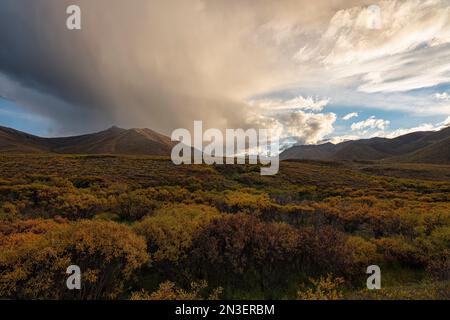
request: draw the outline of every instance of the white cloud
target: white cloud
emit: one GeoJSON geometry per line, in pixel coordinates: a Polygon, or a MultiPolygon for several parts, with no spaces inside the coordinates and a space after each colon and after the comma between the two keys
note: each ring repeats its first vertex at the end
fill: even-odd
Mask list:
{"type": "Polygon", "coordinates": [[[446,92],[442,92],[444,93],[437,93],[433,96],[438,100],[450,101],[450,95],[446,92]]]}
{"type": "Polygon", "coordinates": [[[355,135],[344,135],[340,136],[336,136],[326,140],[325,142],[329,142],[335,144],[337,144],[348,141],[356,140],[360,139],[360,137],[355,135]]]}
{"type": "Polygon", "coordinates": [[[427,123],[421,124],[418,126],[410,128],[400,128],[389,132],[381,131],[378,132],[373,135],[374,136],[390,138],[394,138],[408,134],[416,132],[433,131],[438,131],[443,129],[446,127],[450,126],[450,116],[443,121],[436,124],[427,123]]]}
{"type": "Polygon", "coordinates": [[[287,100],[277,99],[270,99],[250,100],[249,105],[253,107],[256,106],[261,109],[269,111],[294,110],[309,110],[317,112],[318,111],[322,111],[324,107],[328,105],[330,101],[329,97],[320,99],[309,96],[309,97],[298,96],[298,97],[291,99],[287,100]]]}
{"type": "Polygon", "coordinates": [[[408,128],[401,128],[390,131],[380,130],[373,132],[365,131],[361,132],[357,135],[344,135],[332,137],[321,142],[330,142],[334,144],[338,144],[346,141],[363,139],[367,139],[377,137],[387,138],[392,139],[401,136],[416,132],[437,131],[444,129],[446,127],[450,126],[450,116],[443,121],[435,124],[428,123],[424,123],[414,127],[408,128]]]}
{"type": "Polygon", "coordinates": [[[320,114],[310,113],[306,113],[302,111],[298,111],[293,113],[281,115],[278,120],[283,124],[286,136],[295,138],[299,142],[303,144],[316,144],[326,136],[334,131],[333,125],[336,120],[336,115],[333,113],[320,114]]]}
{"type": "Polygon", "coordinates": [[[367,22],[372,15],[369,7],[356,7],[338,11],[332,19],[323,39],[331,41],[333,45],[329,53],[323,61],[328,64],[354,64],[355,62],[368,61],[398,54],[409,52],[422,46],[435,47],[450,42],[450,35],[449,4],[447,0],[437,0],[425,1],[421,0],[395,1],[379,1],[377,4],[380,9],[381,21],[379,31],[367,27],[367,22]]]}
{"type": "Polygon", "coordinates": [[[341,118],[346,121],[347,121],[351,119],[359,116],[359,114],[355,112],[351,113],[350,113],[346,115],[343,117],[341,118]]]}
{"type": "Polygon", "coordinates": [[[448,116],[444,121],[438,124],[438,126],[441,126],[439,127],[444,128],[450,126],[450,116],[448,116]]]}
{"type": "Polygon", "coordinates": [[[337,118],[335,113],[319,113],[313,111],[321,111],[328,102],[328,99],[317,100],[310,98],[296,97],[298,98],[287,100],[273,100],[267,99],[251,101],[248,115],[247,116],[247,123],[250,127],[271,129],[273,135],[277,136],[282,142],[282,148],[286,148],[286,144],[317,144],[334,131],[333,125],[337,118]]]}
{"type": "Polygon", "coordinates": [[[404,129],[398,129],[388,133],[382,134],[380,136],[388,138],[394,138],[415,132],[428,131],[435,131],[438,129],[432,124],[422,124],[416,127],[404,129]]]}
{"type": "Polygon", "coordinates": [[[433,86],[450,81],[450,2],[446,0],[407,0],[376,1],[375,3],[380,9],[380,21],[376,28],[368,28],[367,24],[373,14],[369,7],[362,6],[349,8],[338,11],[330,21],[326,30],[321,38],[309,45],[302,45],[294,57],[303,63],[314,61],[323,67],[328,81],[335,82],[352,80],[354,86],[360,91],[372,93],[383,92],[398,92],[433,86]]]}
{"type": "Polygon", "coordinates": [[[390,122],[390,121],[382,119],[378,119],[373,116],[369,118],[369,119],[355,123],[354,122],[351,126],[352,131],[360,131],[364,129],[375,129],[384,130],[389,126],[390,122]]]}

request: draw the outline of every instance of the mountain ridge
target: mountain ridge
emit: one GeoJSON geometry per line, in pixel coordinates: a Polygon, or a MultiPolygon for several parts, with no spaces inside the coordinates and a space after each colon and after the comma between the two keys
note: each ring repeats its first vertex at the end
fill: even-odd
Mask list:
{"type": "MultiPolygon", "coordinates": [[[[377,138],[348,141],[337,144],[327,143],[319,145],[311,145],[295,146],[280,153],[280,160],[310,160],[333,161],[379,161],[450,164],[450,126],[439,131],[427,131],[411,133],[391,139],[377,137],[377,138]]],[[[0,152],[7,153],[48,153],[71,154],[117,154],[140,155],[169,156],[173,147],[178,142],[173,142],[169,137],[147,128],[139,128],[125,129],[114,126],[102,131],[75,136],[50,138],[46,138],[37,136],[11,128],[0,126],[0,152]]]]}
{"type": "Polygon", "coordinates": [[[45,138],[33,135],[7,127],[0,127],[0,152],[32,153],[37,152],[46,152],[66,154],[135,154],[165,156],[170,155],[171,150],[175,143],[168,137],[147,128],[141,129],[136,128],[130,129],[125,129],[114,126],[102,131],[75,136],[50,138],[45,138]]]}
{"type": "Polygon", "coordinates": [[[424,131],[411,133],[390,139],[377,137],[377,138],[349,141],[336,144],[327,143],[320,145],[295,146],[282,152],[280,156],[280,160],[314,160],[337,161],[382,161],[450,164],[450,127],[436,131],[424,131]]]}

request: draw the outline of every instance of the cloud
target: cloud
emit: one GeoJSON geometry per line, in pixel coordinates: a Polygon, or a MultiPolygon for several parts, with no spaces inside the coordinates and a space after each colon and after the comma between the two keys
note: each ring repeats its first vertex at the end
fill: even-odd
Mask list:
{"type": "MultiPolygon", "coordinates": [[[[250,98],[295,81],[299,73],[289,57],[295,48],[291,47],[303,34],[311,32],[325,24],[336,11],[359,1],[353,0],[325,1],[313,4],[305,0],[263,1],[228,1],[134,0],[132,4],[121,0],[67,0],[55,1],[1,0],[0,5],[0,73],[17,85],[16,96],[12,97],[18,101],[20,106],[34,112],[50,116],[60,132],[72,132],[73,128],[65,129],[66,124],[73,123],[74,118],[95,119],[97,121],[77,121],[78,131],[85,131],[100,128],[107,123],[115,123],[126,127],[147,126],[166,133],[177,127],[189,127],[193,120],[202,120],[212,128],[237,127],[244,125],[247,102],[250,98]],[[67,31],[66,26],[66,7],[70,4],[80,5],[82,12],[82,31],[67,31]],[[29,100],[19,94],[25,89],[62,102],[59,106],[42,100],[29,105],[29,100]]],[[[310,107],[320,109],[320,105],[310,107]]]]}
{"type": "Polygon", "coordinates": [[[424,123],[414,127],[408,128],[400,128],[395,130],[387,131],[383,129],[371,134],[368,136],[363,134],[358,138],[377,137],[383,137],[392,139],[401,136],[416,132],[434,131],[438,131],[450,126],[450,116],[443,121],[435,124],[429,123],[424,123]]]}
{"type": "Polygon", "coordinates": [[[353,113],[350,113],[346,115],[343,117],[341,118],[346,121],[347,121],[351,119],[359,116],[359,114],[355,112],[351,112],[353,113]]]}
{"type": "MultiPolygon", "coordinates": [[[[364,131],[360,132],[356,135],[341,135],[332,137],[321,141],[321,143],[330,142],[334,144],[338,144],[346,141],[380,137],[392,139],[401,136],[416,132],[434,131],[438,131],[450,126],[450,116],[443,121],[434,124],[430,123],[424,123],[414,127],[408,128],[401,128],[393,130],[388,131],[384,129],[381,129],[381,125],[377,127],[376,125],[370,125],[371,128],[375,127],[378,130],[374,132],[364,131]]],[[[373,119],[376,120],[382,120],[380,119],[373,119]]],[[[372,120],[373,118],[368,119],[372,120]]],[[[363,126],[361,123],[361,127],[363,126]]]]}
{"type": "Polygon", "coordinates": [[[335,113],[326,113],[320,112],[329,102],[328,98],[321,99],[317,98],[299,96],[292,99],[254,99],[249,102],[250,107],[247,115],[247,127],[266,128],[272,130],[272,134],[280,140],[283,149],[294,144],[316,144],[323,140],[325,136],[331,134],[334,130],[333,126],[337,118],[335,113]]]}
{"type": "MultiPolygon", "coordinates": [[[[105,128],[113,122],[113,119],[109,113],[102,112],[102,109],[90,109],[77,106],[44,91],[40,91],[24,85],[17,81],[0,73],[0,87],[5,96],[10,97],[14,97],[14,99],[9,99],[11,107],[15,107],[14,113],[18,115],[27,115],[32,119],[40,119],[45,120],[46,126],[39,131],[52,135],[69,134],[76,134],[81,132],[87,128],[105,128]],[[54,121],[58,119],[61,121],[54,121]]],[[[9,112],[13,112],[12,108],[9,112]]]]}
{"type": "Polygon", "coordinates": [[[300,111],[312,120],[323,114],[323,127],[316,136],[313,129],[306,136],[297,133],[298,141],[312,141],[330,131],[331,118],[321,111],[330,104],[376,108],[412,113],[419,115],[440,114],[450,115],[450,105],[444,100],[410,94],[408,90],[422,88],[450,82],[450,3],[445,0],[422,1],[327,0],[312,2],[308,0],[261,1],[241,0],[190,1],[172,0],[134,0],[132,4],[121,0],[65,0],[55,1],[1,0],[0,5],[0,80],[9,85],[0,87],[0,94],[12,99],[24,110],[51,119],[54,132],[66,134],[100,129],[112,124],[128,127],[150,127],[166,134],[178,127],[190,128],[194,120],[203,120],[206,126],[222,129],[245,127],[258,117],[271,119],[283,126],[280,117],[300,111]],[[70,4],[81,5],[82,31],[68,31],[65,27],[65,8],[70,4]],[[380,7],[381,20],[374,22],[369,4],[380,7]]]}
{"type": "Polygon", "coordinates": [[[450,42],[449,36],[450,32],[449,3],[445,0],[424,1],[420,0],[396,1],[380,1],[376,4],[379,9],[380,25],[375,31],[366,24],[374,14],[370,7],[356,7],[339,11],[333,17],[323,38],[332,42],[331,51],[324,57],[324,62],[331,65],[342,64],[353,64],[357,62],[369,61],[399,54],[408,53],[422,47],[436,47],[450,42]]]}
{"type": "Polygon", "coordinates": [[[438,127],[442,128],[440,129],[450,126],[450,116],[448,117],[442,122],[438,124],[438,127]]]}
{"type": "Polygon", "coordinates": [[[360,122],[354,123],[351,126],[351,130],[354,131],[360,131],[366,129],[375,129],[384,130],[389,126],[390,122],[390,121],[382,119],[378,119],[373,116],[368,119],[360,122]]]}
{"type": "Polygon", "coordinates": [[[406,129],[399,129],[386,133],[380,135],[389,138],[393,138],[407,134],[415,132],[428,131],[438,131],[450,126],[450,116],[443,121],[436,124],[425,123],[415,127],[406,129]]]}
{"type": "Polygon", "coordinates": [[[371,7],[358,6],[341,10],[336,13],[330,21],[328,27],[319,40],[301,48],[295,56],[302,61],[309,61],[314,60],[320,65],[327,66],[329,75],[336,81],[352,78],[354,84],[360,91],[369,93],[405,91],[433,86],[450,81],[450,3],[446,0],[434,0],[430,1],[414,0],[391,0],[374,2],[379,9],[380,19],[378,28],[368,28],[367,24],[373,14],[371,7]]]}
{"type": "Polygon", "coordinates": [[[437,127],[432,124],[422,124],[416,127],[404,129],[398,129],[388,133],[384,133],[379,136],[382,136],[388,138],[394,138],[415,132],[428,131],[437,131],[438,129],[437,127]]]}
{"type": "Polygon", "coordinates": [[[354,135],[343,135],[341,136],[335,136],[329,139],[327,139],[323,142],[329,142],[333,144],[337,144],[348,141],[359,140],[360,138],[360,136],[354,135]]]}
{"type": "Polygon", "coordinates": [[[298,111],[296,112],[282,115],[278,117],[278,121],[282,124],[285,129],[285,135],[296,139],[297,143],[306,144],[315,144],[324,139],[325,136],[331,134],[334,130],[333,125],[336,120],[336,115],[333,113],[318,114],[310,113],[306,113],[302,111],[298,111]]]}
{"type": "Polygon", "coordinates": [[[331,99],[327,98],[319,99],[320,98],[307,97],[299,96],[292,99],[287,100],[279,99],[270,99],[250,100],[249,103],[250,107],[258,106],[258,108],[263,109],[269,111],[294,110],[309,110],[317,112],[318,111],[322,111],[324,107],[328,105],[331,99]]]}
{"type": "Polygon", "coordinates": [[[444,93],[437,93],[433,96],[438,100],[450,101],[450,95],[446,92],[442,92],[444,93]]]}

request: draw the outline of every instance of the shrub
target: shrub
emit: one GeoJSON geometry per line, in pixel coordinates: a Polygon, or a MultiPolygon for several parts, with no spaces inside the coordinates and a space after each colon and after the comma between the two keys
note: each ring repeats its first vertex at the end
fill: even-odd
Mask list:
{"type": "Polygon", "coordinates": [[[374,239],[374,242],[377,246],[378,250],[383,256],[383,260],[388,263],[397,263],[403,266],[410,267],[423,267],[426,263],[426,257],[424,257],[423,252],[417,246],[407,239],[403,237],[399,236],[397,237],[392,237],[386,238],[374,239]]]}
{"type": "Polygon", "coordinates": [[[71,220],[85,219],[89,219],[93,217],[96,213],[102,211],[107,202],[103,199],[99,199],[94,195],[84,192],[80,192],[78,191],[73,193],[66,193],[57,197],[51,204],[54,214],[60,214],[65,217],[71,220]]]}
{"type": "Polygon", "coordinates": [[[382,257],[378,254],[377,250],[377,246],[373,243],[361,237],[355,236],[351,236],[347,238],[346,244],[348,247],[351,254],[350,258],[356,269],[352,271],[355,273],[355,274],[364,270],[368,266],[381,263],[382,257]]]}
{"type": "Polygon", "coordinates": [[[298,291],[298,299],[303,300],[339,300],[343,298],[343,294],[340,287],[344,282],[344,278],[333,278],[331,274],[326,277],[321,277],[317,280],[313,279],[309,279],[312,285],[312,288],[309,288],[303,291],[298,291]]]}
{"type": "Polygon", "coordinates": [[[27,238],[20,242],[2,247],[0,255],[0,297],[16,299],[108,299],[117,298],[121,293],[126,283],[137,269],[148,259],[144,240],[133,234],[128,227],[111,222],[89,221],[82,221],[73,223],[57,225],[42,234],[27,238]],[[78,265],[82,272],[82,290],[69,291],[66,286],[66,270],[68,266],[73,264],[78,265]]]}
{"type": "Polygon", "coordinates": [[[121,218],[125,220],[135,221],[140,219],[145,216],[151,214],[157,206],[157,201],[151,199],[143,192],[137,191],[120,194],[117,198],[112,198],[111,202],[112,202],[111,206],[116,208],[121,218]]]}
{"type": "MultiPolygon", "coordinates": [[[[139,292],[134,292],[131,297],[131,300],[204,300],[202,293],[207,289],[208,285],[206,281],[192,282],[189,290],[185,290],[177,287],[175,283],[167,281],[160,284],[158,290],[150,294],[143,290],[139,292]]],[[[218,300],[220,295],[223,292],[221,287],[215,289],[211,292],[207,298],[209,300],[218,300]]]]}
{"type": "Polygon", "coordinates": [[[136,233],[142,236],[146,239],[148,251],[154,263],[163,262],[169,262],[174,264],[178,264],[186,257],[187,251],[191,245],[194,232],[201,226],[208,223],[214,217],[219,216],[219,212],[214,208],[202,205],[188,205],[180,204],[178,205],[164,207],[156,211],[154,215],[147,217],[133,226],[136,233]]]}
{"type": "Polygon", "coordinates": [[[239,214],[213,219],[210,224],[199,230],[194,238],[190,258],[192,272],[197,277],[207,279],[211,283],[219,284],[225,282],[231,286],[246,285],[247,280],[264,291],[271,292],[276,288],[288,286],[294,277],[307,278],[311,276],[319,276],[331,273],[352,278],[355,271],[363,275],[364,268],[357,269],[360,262],[355,258],[356,254],[348,244],[346,236],[330,227],[315,228],[307,227],[296,229],[285,224],[275,223],[263,223],[255,217],[239,214]]]}
{"type": "Polygon", "coordinates": [[[324,226],[319,228],[309,227],[304,227],[299,230],[300,237],[298,244],[299,251],[298,256],[298,269],[304,274],[309,277],[311,276],[316,277],[331,273],[337,276],[344,276],[347,278],[352,278],[357,267],[352,249],[347,243],[347,237],[344,233],[340,232],[329,226],[324,226]]]}
{"type": "Polygon", "coordinates": [[[269,209],[274,206],[270,200],[269,195],[262,193],[251,193],[251,189],[245,191],[244,193],[242,190],[238,191],[231,191],[226,194],[225,201],[226,211],[233,213],[242,212],[250,214],[258,214],[263,212],[269,209]]]}
{"type": "Polygon", "coordinates": [[[19,216],[19,212],[15,204],[8,202],[4,202],[0,207],[0,221],[11,221],[17,219],[19,216]]]}

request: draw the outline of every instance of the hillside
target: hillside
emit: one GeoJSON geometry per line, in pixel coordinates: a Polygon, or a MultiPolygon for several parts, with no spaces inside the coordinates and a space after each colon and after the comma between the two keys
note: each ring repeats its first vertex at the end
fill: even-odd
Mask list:
{"type": "Polygon", "coordinates": [[[77,136],[58,138],[42,138],[18,131],[10,128],[0,127],[0,152],[16,152],[20,153],[49,152],[68,154],[131,154],[154,155],[160,156],[169,155],[174,144],[169,137],[163,135],[148,129],[130,129],[128,130],[116,127],[112,127],[107,130],[95,133],[77,136]]]}
{"type": "Polygon", "coordinates": [[[321,160],[368,161],[382,160],[396,162],[408,162],[446,164],[450,164],[450,127],[436,132],[417,132],[401,136],[393,139],[381,138],[376,138],[365,140],[347,141],[336,145],[329,143],[321,145],[296,146],[281,153],[281,160],[321,160]]]}
{"type": "Polygon", "coordinates": [[[45,139],[19,131],[9,128],[4,127],[0,127],[0,152],[17,152],[21,153],[44,152],[49,151],[49,146],[46,144],[45,139]]]}
{"type": "Polygon", "coordinates": [[[417,151],[402,157],[399,157],[398,160],[404,162],[430,163],[439,164],[450,164],[450,137],[417,151]]]}

